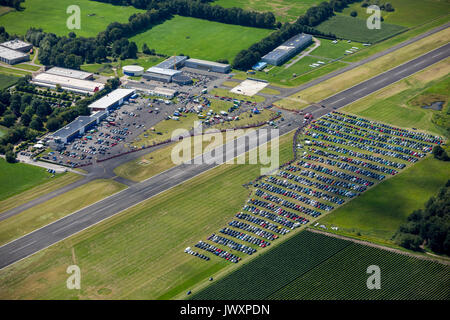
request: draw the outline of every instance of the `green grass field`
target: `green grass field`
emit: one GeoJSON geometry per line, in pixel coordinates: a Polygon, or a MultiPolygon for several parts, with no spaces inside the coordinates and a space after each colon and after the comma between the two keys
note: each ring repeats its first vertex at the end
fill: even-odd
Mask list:
{"type": "Polygon", "coordinates": [[[31,27],[41,28],[45,31],[54,33],[58,35],[66,35],[73,30],[78,36],[96,36],[100,31],[104,31],[109,24],[116,21],[123,23],[128,22],[128,17],[137,12],[144,12],[144,10],[139,10],[132,7],[122,7],[94,1],[84,0],[73,1],[69,0],[48,1],[42,0],[26,0],[21,6],[26,9],[22,11],[12,11],[4,15],[0,16],[0,25],[5,26],[7,32],[11,34],[18,34],[25,35],[26,31],[31,27]],[[69,30],[65,24],[70,15],[66,13],[68,7],[75,4],[79,6],[81,11],[81,29],[69,30]]]}
{"type": "Polygon", "coordinates": [[[65,193],[22,212],[6,220],[0,221],[0,245],[4,244],[63,217],[82,208],[102,199],[125,188],[125,186],[115,181],[109,180],[95,180],[79,187],[67,193],[65,193]]]}
{"type": "MultiPolygon", "coordinates": [[[[33,298],[50,299],[95,299],[100,298],[117,299],[121,298],[134,299],[145,299],[170,298],[182,292],[196,283],[204,280],[221,269],[234,267],[224,260],[213,256],[209,263],[182,252],[186,247],[206,237],[225,224],[242,205],[247,197],[247,191],[241,186],[260,174],[260,165],[222,165],[121,213],[74,236],[0,271],[0,298],[5,299],[33,298]],[[66,270],[67,266],[73,264],[74,258],[82,271],[82,283],[81,290],[67,290],[65,285],[67,277],[66,270]],[[107,291],[109,295],[101,295],[107,291]]],[[[284,162],[292,158],[292,134],[280,137],[280,162],[284,162]]]]}
{"type": "Polygon", "coordinates": [[[276,1],[258,0],[217,0],[212,3],[212,5],[219,5],[226,8],[236,7],[245,9],[250,10],[262,12],[273,12],[277,20],[277,21],[286,22],[292,22],[296,20],[299,16],[303,14],[311,7],[320,3],[320,0],[304,0],[300,1],[292,0],[280,0],[276,1]]]}
{"type": "Polygon", "coordinates": [[[272,30],[247,27],[226,24],[188,17],[175,16],[175,17],[167,21],[129,39],[135,42],[140,50],[145,42],[149,47],[155,49],[157,53],[169,55],[180,54],[188,55],[194,58],[210,60],[227,59],[231,63],[237,53],[270,34],[272,30]]]}
{"type": "Polygon", "coordinates": [[[233,299],[242,300],[265,299],[289,300],[324,299],[340,300],[345,299],[353,300],[378,299],[448,299],[449,289],[445,284],[450,280],[449,266],[429,261],[421,260],[403,255],[307,231],[303,231],[271,250],[251,261],[226,277],[220,279],[193,296],[192,299],[209,299],[214,300],[233,299]],[[381,290],[368,290],[366,283],[369,276],[366,271],[369,265],[378,265],[381,270],[381,290]]]}
{"type": "Polygon", "coordinates": [[[2,90],[11,86],[15,84],[19,79],[18,77],[9,75],[3,74],[0,73],[0,90],[2,90]]]}
{"type": "Polygon", "coordinates": [[[409,168],[392,178],[366,192],[356,199],[339,208],[319,221],[330,229],[331,225],[339,228],[337,233],[393,245],[391,239],[398,228],[414,210],[422,208],[426,201],[442,187],[450,177],[450,163],[439,161],[430,157],[409,168]]]}
{"type": "Polygon", "coordinates": [[[82,176],[75,173],[68,172],[66,173],[60,174],[56,177],[51,179],[47,179],[44,183],[38,185],[32,188],[0,201],[0,212],[3,212],[19,206],[40,196],[44,195],[57,189],[61,188],[82,178],[82,176]]]}
{"type": "Polygon", "coordinates": [[[381,29],[368,29],[366,25],[366,20],[343,15],[336,15],[323,22],[315,28],[318,30],[325,33],[333,33],[339,38],[366,43],[373,43],[378,42],[395,35],[405,30],[405,27],[384,22],[381,23],[381,29]]]}
{"type": "Polygon", "coordinates": [[[8,163],[2,158],[0,158],[0,200],[3,200],[14,195],[22,192],[45,182],[51,179],[52,174],[50,174],[43,168],[38,167],[21,163],[16,163],[12,164],[8,163]]]}
{"type": "MultiPolygon", "coordinates": [[[[382,15],[386,23],[401,25],[407,27],[411,27],[420,25],[437,18],[448,14],[450,2],[447,0],[391,0],[387,2],[391,3],[395,10],[391,12],[382,11],[382,15]]],[[[365,19],[370,15],[366,13],[366,8],[362,8],[360,3],[355,3],[344,9],[342,13],[348,16],[352,10],[356,10],[360,19],[365,19]]]]}

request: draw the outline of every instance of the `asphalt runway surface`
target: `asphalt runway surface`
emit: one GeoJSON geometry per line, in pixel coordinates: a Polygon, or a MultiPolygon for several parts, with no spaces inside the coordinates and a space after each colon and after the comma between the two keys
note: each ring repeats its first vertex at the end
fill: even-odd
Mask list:
{"type": "MultiPolygon", "coordinates": [[[[54,222],[0,247],[0,269],[12,264],[79,232],[119,213],[145,200],[149,199],[217,166],[215,163],[211,164],[181,164],[146,180],[135,184],[124,190],[54,222]]],[[[331,111],[342,107],[425,68],[448,57],[450,52],[450,43],[439,48],[346,90],[336,94],[320,102],[325,107],[315,106],[308,107],[305,111],[310,112],[317,118],[331,111]]],[[[293,114],[279,125],[279,134],[282,135],[294,130],[300,126],[303,120],[300,115],[293,114]]],[[[236,154],[234,148],[226,148],[227,145],[222,146],[226,150],[225,154],[232,152],[236,155],[242,154],[248,150],[248,145],[236,154]]]]}

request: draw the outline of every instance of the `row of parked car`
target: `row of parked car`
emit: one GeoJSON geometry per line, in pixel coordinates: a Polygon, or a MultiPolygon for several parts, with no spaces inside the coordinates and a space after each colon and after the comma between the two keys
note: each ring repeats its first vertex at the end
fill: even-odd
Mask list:
{"type": "Polygon", "coordinates": [[[309,220],[296,214],[286,210],[272,203],[264,201],[259,199],[252,198],[248,200],[248,203],[264,208],[276,213],[281,216],[288,218],[300,223],[305,224],[309,222],[309,220]]]}
{"type": "Polygon", "coordinates": [[[238,231],[228,228],[221,228],[220,232],[226,235],[228,235],[243,241],[245,241],[263,248],[269,246],[271,242],[264,240],[262,240],[251,235],[246,234],[242,232],[238,231]]]}
{"type": "Polygon", "coordinates": [[[194,246],[201,249],[212,253],[222,258],[231,262],[235,263],[240,262],[241,258],[224,250],[221,249],[202,241],[200,241],[194,246]]]}
{"type": "Polygon", "coordinates": [[[322,150],[311,148],[309,150],[310,153],[324,157],[330,158],[335,160],[339,160],[347,163],[352,164],[373,170],[382,172],[388,174],[392,175],[396,175],[398,172],[397,170],[390,168],[374,164],[373,163],[345,156],[334,154],[336,153],[327,152],[322,150]]]}
{"type": "MultiPolygon", "coordinates": [[[[323,148],[329,151],[337,152],[337,153],[370,161],[378,163],[386,166],[393,167],[398,169],[402,169],[406,167],[406,164],[389,160],[384,158],[378,157],[371,154],[365,153],[360,152],[348,149],[338,146],[326,143],[322,141],[312,140],[311,143],[312,146],[323,148]]],[[[310,152],[312,149],[310,147],[310,152]]]]}
{"type": "Polygon", "coordinates": [[[236,218],[248,221],[258,225],[264,228],[279,234],[284,235],[290,232],[291,231],[287,229],[272,223],[265,220],[246,213],[244,213],[240,212],[236,214],[236,218]]]}
{"type": "Polygon", "coordinates": [[[211,235],[211,236],[206,239],[225,246],[227,246],[231,248],[231,249],[245,253],[251,255],[257,251],[256,249],[250,247],[236,242],[230,239],[214,234],[211,235]]]}
{"type": "Polygon", "coordinates": [[[425,153],[420,152],[411,150],[401,146],[395,146],[387,143],[356,137],[348,134],[342,133],[322,127],[312,125],[310,130],[305,131],[305,135],[309,135],[313,138],[320,139],[327,141],[332,141],[332,142],[336,141],[336,137],[343,139],[344,143],[353,142],[358,143],[369,146],[381,148],[392,151],[412,157],[421,158],[425,156],[425,153]],[[333,136],[335,139],[333,141],[333,136]]]}
{"type": "Polygon", "coordinates": [[[334,123],[338,121],[330,119],[322,119],[314,123],[322,128],[322,129],[327,128],[328,130],[332,130],[336,131],[340,133],[344,133],[375,141],[387,143],[408,148],[422,151],[427,152],[431,152],[433,146],[427,143],[419,141],[406,138],[402,138],[372,131],[367,130],[357,127],[350,127],[348,124],[334,123]]]}
{"type": "Polygon", "coordinates": [[[358,117],[338,112],[334,112],[327,115],[328,117],[360,127],[392,135],[408,138],[439,145],[445,141],[441,137],[421,132],[414,132],[406,129],[400,128],[358,117]]]}
{"type": "Polygon", "coordinates": [[[276,214],[260,209],[255,206],[245,205],[242,210],[252,213],[254,215],[260,216],[264,218],[266,218],[283,226],[287,227],[291,229],[295,229],[303,224],[299,222],[294,222],[290,220],[276,214]]]}
{"type": "Polygon", "coordinates": [[[207,256],[192,250],[190,247],[187,247],[184,252],[192,255],[207,261],[211,259],[207,256]]]}
{"type": "MultiPolygon", "coordinates": [[[[342,196],[352,198],[360,194],[349,190],[347,190],[338,188],[334,185],[344,188],[354,190],[354,188],[364,188],[359,190],[360,193],[366,190],[366,186],[359,186],[330,178],[322,177],[327,181],[324,181],[328,184],[323,184],[319,182],[307,179],[301,176],[298,176],[285,171],[281,171],[277,173],[279,176],[284,178],[293,180],[297,182],[308,186],[312,186],[318,189],[322,190],[342,196]]],[[[312,178],[319,176],[315,173],[310,171],[305,170],[299,173],[312,178]]]]}
{"type": "Polygon", "coordinates": [[[265,239],[270,240],[272,241],[277,239],[278,237],[279,236],[269,232],[255,226],[251,225],[250,224],[235,220],[234,220],[229,223],[229,226],[235,227],[235,228],[244,230],[245,231],[251,232],[265,239]]]}
{"type": "MultiPolygon", "coordinates": [[[[346,201],[343,199],[315,189],[304,187],[289,181],[285,180],[278,179],[274,176],[270,176],[265,179],[265,181],[278,186],[279,187],[288,188],[286,189],[298,191],[314,197],[338,204],[342,204],[346,201]]],[[[284,192],[284,195],[289,196],[295,198],[296,193],[291,192],[284,189],[280,188],[280,192],[284,192]]],[[[262,183],[258,186],[270,191],[267,187],[267,183],[262,183]]]]}

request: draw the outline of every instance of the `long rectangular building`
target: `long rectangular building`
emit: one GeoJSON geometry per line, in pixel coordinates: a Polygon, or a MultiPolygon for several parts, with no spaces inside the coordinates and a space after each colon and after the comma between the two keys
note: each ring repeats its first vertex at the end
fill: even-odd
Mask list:
{"type": "Polygon", "coordinates": [[[57,131],[52,134],[53,139],[62,143],[67,143],[78,137],[80,135],[84,134],[87,130],[100,123],[100,121],[107,117],[107,111],[102,111],[104,112],[99,112],[95,113],[90,116],[79,116],[73,121],[57,131]]]}
{"type": "Polygon", "coordinates": [[[94,102],[88,106],[91,111],[106,111],[108,112],[117,107],[123,104],[123,102],[127,100],[135,93],[135,89],[124,89],[120,88],[113,91],[98,100],[94,102]]]}
{"type": "Polygon", "coordinates": [[[92,94],[103,89],[105,84],[87,80],[82,80],[53,74],[45,73],[41,73],[32,78],[31,82],[39,86],[54,88],[58,85],[60,85],[62,89],[85,94],[92,94]]]}
{"type": "Polygon", "coordinates": [[[0,46],[0,61],[11,65],[29,60],[29,54],[24,53],[20,51],[14,50],[6,47],[0,46]]]}
{"type": "Polygon", "coordinates": [[[56,75],[72,78],[82,80],[89,80],[93,79],[93,73],[77,70],[58,67],[53,67],[46,71],[47,74],[51,74],[56,75]]]}
{"type": "Polygon", "coordinates": [[[221,73],[228,73],[231,69],[230,65],[221,63],[203,60],[197,59],[189,59],[185,61],[185,67],[186,67],[203,70],[216,72],[221,73]]]}
{"type": "Polygon", "coordinates": [[[153,80],[162,82],[166,82],[168,83],[172,81],[172,77],[182,72],[180,71],[171,69],[167,69],[158,67],[152,67],[148,69],[147,70],[143,75],[144,78],[149,80],[153,80]]]}
{"type": "Polygon", "coordinates": [[[278,66],[289,60],[291,58],[298,53],[312,42],[312,36],[308,34],[302,33],[291,38],[276,48],[272,51],[262,57],[261,61],[265,62],[268,64],[278,66]]]}
{"type": "Polygon", "coordinates": [[[32,50],[33,45],[29,43],[23,41],[19,39],[14,39],[16,40],[12,40],[1,43],[0,45],[7,48],[18,51],[25,52],[29,52],[31,48],[32,50]]]}
{"type": "Polygon", "coordinates": [[[156,65],[155,67],[166,69],[177,69],[182,67],[188,58],[187,56],[173,56],[156,65]]]}

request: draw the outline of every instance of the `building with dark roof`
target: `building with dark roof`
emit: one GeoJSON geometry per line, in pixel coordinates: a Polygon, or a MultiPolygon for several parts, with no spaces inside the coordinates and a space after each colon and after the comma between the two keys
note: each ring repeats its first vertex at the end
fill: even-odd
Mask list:
{"type": "Polygon", "coordinates": [[[152,67],[148,69],[147,70],[143,75],[144,78],[149,80],[153,80],[162,82],[166,82],[168,83],[172,81],[173,76],[181,73],[181,71],[177,70],[168,69],[157,67],[152,67]]]}
{"type": "Polygon", "coordinates": [[[221,73],[228,73],[231,69],[230,65],[221,63],[203,60],[195,59],[189,59],[185,61],[185,67],[187,67],[202,70],[211,71],[221,73]]]}
{"type": "Polygon", "coordinates": [[[107,111],[101,111],[96,113],[95,113],[90,116],[79,116],[73,121],[57,131],[52,134],[53,139],[62,143],[67,143],[78,137],[78,136],[84,134],[88,130],[96,125],[100,123],[100,121],[107,117],[107,111]]]}
{"type": "Polygon", "coordinates": [[[262,57],[261,61],[265,62],[268,64],[278,66],[282,64],[287,61],[298,53],[303,49],[309,45],[313,41],[311,35],[302,33],[291,38],[267,54],[262,57]]]}

